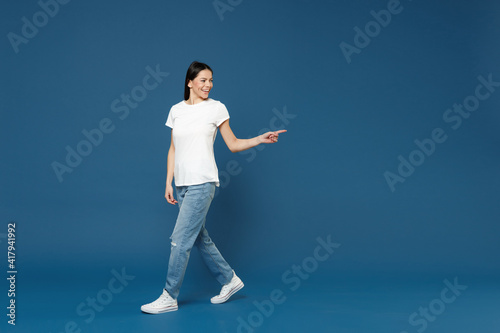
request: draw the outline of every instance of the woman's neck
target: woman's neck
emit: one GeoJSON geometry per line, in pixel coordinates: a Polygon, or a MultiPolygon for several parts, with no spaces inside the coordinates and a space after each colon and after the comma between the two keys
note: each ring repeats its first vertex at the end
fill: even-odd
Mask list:
{"type": "Polygon", "coordinates": [[[194,105],[202,102],[207,100],[208,98],[207,99],[203,99],[198,97],[198,98],[191,99],[191,98],[187,100],[185,100],[185,103],[190,105],[194,105]]]}

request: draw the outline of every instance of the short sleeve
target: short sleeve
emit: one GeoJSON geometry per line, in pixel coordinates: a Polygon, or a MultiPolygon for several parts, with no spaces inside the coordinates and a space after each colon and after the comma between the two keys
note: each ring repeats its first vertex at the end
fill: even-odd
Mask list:
{"type": "Polygon", "coordinates": [[[217,112],[215,122],[217,127],[218,127],[226,120],[230,118],[228,111],[226,107],[223,103],[219,103],[217,110],[217,112]]]}
{"type": "Polygon", "coordinates": [[[173,108],[171,108],[168,115],[167,120],[165,124],[167,126],[171,128],[175,127],[174,126],[173,119],[173,108]]]}

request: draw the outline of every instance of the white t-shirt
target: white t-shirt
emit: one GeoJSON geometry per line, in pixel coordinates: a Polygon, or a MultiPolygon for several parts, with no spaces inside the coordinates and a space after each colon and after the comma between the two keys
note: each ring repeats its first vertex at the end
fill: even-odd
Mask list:
{"type": "Polygon", "coordinates": [[[219,187],[218,171],[215,159],[213,147],[219,125],[229,118],[229,114],[225,105],[218,101],[208,98],[208,99],[193,105],[189,105],[182,101],[176,104],[171,108],[165,125],[173,129],[173,138],[175,150],[175,161],[174,176],[175,186],[183,186],[199,184],[210,182],[215,182],[217,187],[219,187]]]}

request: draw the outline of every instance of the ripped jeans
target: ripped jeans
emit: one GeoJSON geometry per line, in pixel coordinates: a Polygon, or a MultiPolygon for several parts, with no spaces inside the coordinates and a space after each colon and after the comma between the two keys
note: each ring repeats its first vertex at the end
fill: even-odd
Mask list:
{"type": "Polygon", "coordinates": [[[168,269],[165,288],[173,299],[177,299],[184,277],[192,247],[196,245],[200,253],[203,260],[212,274],[217,280],[222,285],[229,283],[233,277],[233,273],[232,269],[222,256],[209,236],[205,226],[206,216],[215,193],[215,182],[207,182],[207,183],[185,186],[176,186],[177,198],[179,208],[179,212],[174,230],[171,236],[171,251],[168,265],[168,269]]]}

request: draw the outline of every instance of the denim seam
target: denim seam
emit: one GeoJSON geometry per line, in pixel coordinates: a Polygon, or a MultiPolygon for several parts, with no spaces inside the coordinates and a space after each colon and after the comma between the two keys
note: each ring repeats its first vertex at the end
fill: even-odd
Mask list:
{"type": "MultiPolygon", "coordinates": [[[[182,247],[184,239],[185,241],[186,231],[184,227],[182,238],[181,236],[181,238],[179,243],[177,244],[176,242],[176,246],[178,246],[180,250],[182,247]]],[[[177,259],[175,263],[175,271],[178,272],[180,268],[181,254],[177,255],[177,259]]],[[[187,191],[188,193],[188,188],[186,187],[184,192],[182,194],[182,200],[184,201],[187,191]]],[[[180,281],[180,277],[178,274],[177,277],[178,279],[175,280],[175,284],[178,284],[180,281]]],[[[189,225],[192,221],[192,218],[189,222],[189,225]]]]}
{"type": "MultiPolygon", "coordinates": [[[[202,240],[201,240],[205,249],[205,250],[209,255],[213,262],[215,263],[221,274],[227,280],[226,276],[224,276],[224,273],[220,266],[216,261],[213,256],[211,252],[207,250],[207,248],[205,242],[202,240]]],[[[215,247],[215,244],[214,245],[215,247]]],[[[222,255],[221,256],[222,258],[222,255]]]]}
{"type": "MultiPolygon", "coordinates": [[[[199,211],[200,206],[203,201],[201,197],[200,199],[195,201],[195,207],[194,212],[199,211]]],[[[178,246],[184,245],[184,241],[186,240],[186,229],[188,228],[184,228],[182,238],[181,236],[181,240],[180,245],[178,243],[178,246]]],[[[175,264],[175,268],[177,272],[179,272],[180,266],[180,255],[179,255],[175,264]]],[[[193,221],[194,214],[191,214],[190,217],[189,221],[187,225],[190,226],[192,225],[193,221]]],[[[185,194],[184,192],[184,196],[183,200],[185,199],[185,195],[189,190],[187,187],[185,194]]],[[[179,279],[176,283],[177,283],[181,282],[180,281],[179,279]]]]}

